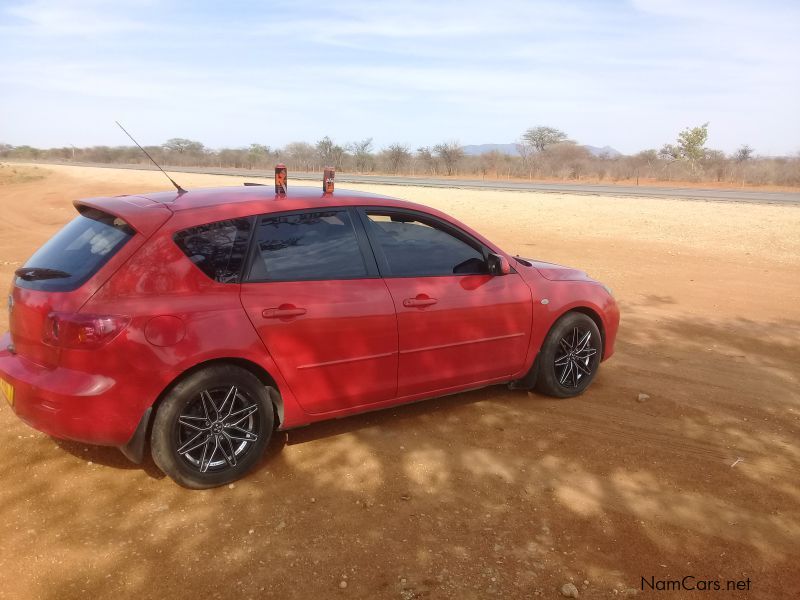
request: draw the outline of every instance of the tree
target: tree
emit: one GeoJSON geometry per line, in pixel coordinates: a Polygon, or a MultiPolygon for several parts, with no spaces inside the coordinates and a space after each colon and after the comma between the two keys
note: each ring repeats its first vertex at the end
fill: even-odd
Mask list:
{"type": "Polygon", "coordinates": [[[746,144],[743,144],[740,148],[736,150],[733,156],[734,160],[738,163],[746,162],[752,158],[755,152],[753,148],[746,144]]]}
{"type": "Polygon", "coordinates": [[[39,158],[42,153],[42,150],[28,145],[18,146],[13,148],[13,154],[15,158],[30,159],[34,159],[39,158]]]}
{"type": "Polygon", "coordinates": [[[183,138],[173,138],[166,141],[163,145],[164,149],[171,152],[176,152],[180,154],[201,154],[205,149],[204,145],[199,142],[183,138]]]}
{"type": "Polygon", "coordinates": [[[327,136],[318,141],[316,145],[317,153],[323,165],[320,166],[332,166],[339,170],[343,162],[345,154],[345,150],[341,147],[333,143],[331,139],[327,136]]]}
{"type": "Polygon", "coordinates": [[[396,143],[389,146],[384,152],[387,163],[391,172],[397,174],[411,158],[411,154],[407,146],[397,143],[396,143]]]}
{"type": "Polygon", "coordinates": [[[242,168],[248,165],[248,151],[241,148],[222,148],[217,154],[219,162],[221,166],[237,168],[242,168]]]}
{"type": "Polygon", "coordinates": [[[665,144],[659,152],[659,157],[672,161],[684,161],[688,163],[692,173],[695,174],[698,164],[703,160],[706,155],[706,150],[705,146],[708,136],[708,121],[700,126],[692,128],[687,127],[678,134],[676,145],[669,144],[665,144]]]}
{"type": "Polygon", "coordinates": [[[551,145],[542,154],[542,158],[545,165],[553,175],[559,176],[563,179],[573,178],[574,179],[580,179],[588,162],[592,159],[592,155],[585,147],[577,145],[573,142],[568,141],[551,145]]]}
{"type": "Polygon", "coordinates": [[[332,141],[327,135],[320,140],[316,144],[316,150],[323,162],[332,155],[332,149],[334,145],[333,141],[332,141]]]}
{"type": "Polygon", "coordinates": [[[356,171],[361,172],[372,170],[371,167],[373,158],[371,152],[372,150],[373,138],[367,138],[359,142],[353,142],[347,145],[347,149],[351,152],[354,158],[355,162],[356,171]]]}
{"type": "Polygon", "coordinates": [[[251,168],[262,166],[266,167],[269,158],[271,154],[271,151],[269,147],[261,144],[254,143],[249,146],[247,156],[248,167],[251,168]]]}
{"type": "Polygon", "coordinates": [[[703,159],[706,151],[705,146],[708,136],[708,121],[700,126],[692,128],[686,128],[680,132],[677,139],[681,154],[684,159],[688,161],[694,173],[697,163],[703,159]]]}
{"type": "Polygon", "coordinates": [[[460,161],[464,158],[464,148],[456,141],[441,143],[434,146],[433,151],[436,156],[444,163],[448,176],[453,174],[456,170],[460,161]]]}
{"type": "Polygon", "coordinates": [[[287,145],[280,154],[287,157],[287,161],[291,166],[291,168],[301,171],[309,171],[313,170],[316,151],[314,147],[308,143],[304,142],[292,142],[287,145]]]}
{"type": "Polygon", "coordinates": [[[717,182],[723,181],[725,177],[726,169],[728,162],[723,151],[713,150],[706,150],[702,162],[704,169],[714,173],[717,182]]]}
{"type": "Polygon", "coordinates": [[[507,154],[495,149],[487,153],[481,154],[479,158],[479,165],[481,172],[484,177],[488,174],[497,178],[502,167],[507,164],[510,158],[507,154]]]}
{"type": "Polygon", "coordinates": [[[424,146],[418,148],[416,154],[416,160],[423,165],[424,171],[432,174],[436,174],[436,161],[430,147],[424,146]]]}
{"type": "Polygon", "coordinates": [[[646,177],[653,177],[656,165],[658,164],[659,155],[655,148],[641,151],[635,155],[628,157],[622,157],[622,169],[625,177],[635,177],[638,185],[639,176],[643,174],[646,177]]]}
{"type": "Polygon", "coordinates": [[[534,147],[530,145],[523,139],[516,145],[517,151],[521,158],[522,164],[528,175],[529,180],[533,178],[533,172],[535,165],[536,151],[534,147]]]}
{"type": "Polygon", "coordinates": [[[566,141],[568,135],[564,132],[555,128],[546,126],[538,126],[529,129],[523,134],[522,139],[523,144],[528,146],[537,152],[543,152],[548,146],[566,141]]]}
{"type": "Polygon", "coordinates": [[[664,144],[658,153],[658,156],[663,159],[670,161],[680,160],[682,158],[681,149],[677,146],[670,144],[664,144]]]}

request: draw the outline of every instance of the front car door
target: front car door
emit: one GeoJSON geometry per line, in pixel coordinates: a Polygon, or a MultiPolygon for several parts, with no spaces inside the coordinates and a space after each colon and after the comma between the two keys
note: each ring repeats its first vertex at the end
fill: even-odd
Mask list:
{"type": "Polygon", "coordinates": [[[328,208],[279,215],[269,214],[258,218],[255,243],[241,295],[243,306],[265,345],[303,409],[310,414],[327,413],[392,399],[396,396],[398,334],[394,305],[385,283],[379,276],[374,258],[362,229],[356,226],[359,218],[354,209],[328,208]]]}
{"type": "Polygon", "coordinates": [[[398,396],[402,398],[506,379],[523,369],[530,342],[532,311],[530,289],[516,271],[501,276],[489,275],[486,261],[488,249],[470,235],[451,224],[421,212],[395,209],[365,208],[360,213],[373,247],[378,264],[393,299],[398,321],[399,343],[398,396]]]}

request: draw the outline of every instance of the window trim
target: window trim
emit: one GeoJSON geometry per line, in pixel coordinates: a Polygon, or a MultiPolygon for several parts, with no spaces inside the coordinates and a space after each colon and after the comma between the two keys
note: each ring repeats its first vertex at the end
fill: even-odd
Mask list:
{"type": "Polygon", "coordinates": [[[484,260],[488,260],[488,253],[495,251],[471,235],[449,222],[434,215],[419,210],[377,206],[358,206],[358,211],[363,227],[372,247],[381,276],[386,279],[428,278],[433,277],[457,277],[474,276],[479,274],[460,273],[438,274],[418,274],[396,275],[392,274],[389,264],[380,242],[371,230],[373,224],[369,218],[369,212],[385,215],[399,215],[410,216],[422,223],[427,221],[435,224],[437,228],[456,238],[480,252],[484,260]]]}
{"type": "Polygon", "coordinates": [[[254,284],[325,281],[339,281],[377,279],[381,277],[377,263],[359,215],[353,206],[338,206],[332,205],[328,206],[285,211],[263,213],[256,215],[248,252],[245,261],[241,283],[254,284]],[[365,269],[366,273],[362,275],[345,277],[321,278],[314,277],[306,278],[270,279],[251,279],[250,275],[253,263],[259,255],[257,248],[258,241],[258,230],[261,218],[273,218],[300,215],[321,212],[346,212],[350,220],[365,269]]]}

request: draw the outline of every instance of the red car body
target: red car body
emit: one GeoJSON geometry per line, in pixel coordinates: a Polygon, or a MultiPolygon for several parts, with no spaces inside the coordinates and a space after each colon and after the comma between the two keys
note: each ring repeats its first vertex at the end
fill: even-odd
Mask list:
{"type": "Polygon", "coordinates": [[[80,210],[95,209],[125,221],[133,231],[132,237],[79,288],[64,292],[41,291],[14,284],[9,295],[10,331],[0,339],[0,376],[13,391],[13,411],[29,425],[55,437],[124,448],[146,427],[152,408],[175,381],[187,373],[218,360],[245,367],[280,391],[275,399],[278,427],[287,429],[322,420],[499,383],[519,381],[529,373],[551,326],[565,313],[576,310],[591,316],[602,334],[602,360],[612,356],[619,319],[617,305],[607,289],[579,271],[550,264],[516,260],[472,229],[437,210],[400,200],[346,191],[324,195],[309,188],[292,188],[286,196],[275,196],[269,188],[253,186],[82,200],[74,204],[80,210]],[[508,275],[472,274],[431,277],[383,277],[373,270],[367,278],[309,281],[220,283],[203,273],[175,243],[175,233],[199,225],[230,219],[332,209],[379,208],[429,216],[467,236],[509,261],[508,275]],[[89,334],[107,331],[99,315],[108,316],[110,337],[82,345],[81,315],[97,326],[89,334]],[[48,344],[49,328],[77,327],[75,346],[48,344]]]}

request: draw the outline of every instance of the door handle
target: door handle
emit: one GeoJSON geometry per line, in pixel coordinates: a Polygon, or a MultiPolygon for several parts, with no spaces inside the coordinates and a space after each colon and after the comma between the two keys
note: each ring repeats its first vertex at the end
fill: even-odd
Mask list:
{"type": "Polygon", "coordinates": [[[424,307],[432,305],[437,303],[437,299],[431,298],[424,294],[419,294],[414,298],[408,298],[403,301],[403,306],[408,307],[424,307]]]}
{"type": "Polygon", "coordinates": [[[276,308],[270,308],[262,310],[262,317],[266,319],[283,318],[290,318],[305,315],[307,311],[305,308],[299,308],[289,304],[283,304],[276,308]]]}

